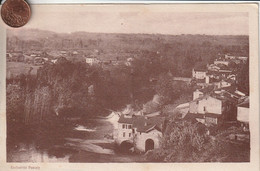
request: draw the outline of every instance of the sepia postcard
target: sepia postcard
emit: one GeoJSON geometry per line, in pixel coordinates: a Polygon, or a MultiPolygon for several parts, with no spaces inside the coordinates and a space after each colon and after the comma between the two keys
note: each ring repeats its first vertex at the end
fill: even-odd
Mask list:
{"type": "Polygon", "coordinates": [[[258,42],[258,4],[251,3],[243,4],[188,4],[158,3],[156,4],[105,4],[63,5],[31,5],[32,13],[30,20],[25,26],[18,28],[9,27],[0,20],[0,126],[0,170],[64,170],[69,171],[92,170],[141,170],[145,171],[162,170],[246,170],[255,171],[259,170],[259,129],[258,42]]]}

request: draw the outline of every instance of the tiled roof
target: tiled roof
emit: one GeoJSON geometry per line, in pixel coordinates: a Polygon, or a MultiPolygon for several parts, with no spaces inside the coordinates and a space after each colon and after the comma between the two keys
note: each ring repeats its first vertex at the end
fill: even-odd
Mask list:
{"type": "Polygon", "coordinates": [[[217,65],[220,69],[221,70],[229,70],[229,67],[224,64],[217,64],[217,65]]]}
{"type": "Polygon", "coordinates": [[[199,89],[199,91],[205,93],[203,94],[208,93],[214,90],[214,86],[209,86],[202,89],[199,89]]]}
{"type": "Polygon", "coordinates": [[[221,114],[207,113],[206,112],[205,117],[207,117],[218,118],[222,116],[221,114]]]}
{"type": "Polygon", "coordinates": [[[202,114],[189,113],[182,119],[186,120],[194,122],[194,123],[198,121],[195,119],[204,119],[204,116],[206,115],[202,114]]]}
{"type": "Polygon", "coordinates": [[[194,68],[194,71],[205,72],[208,70],[205,68],[194,68]]]}
{"type": "Polygon", "coordinates": [[[118,123],[123,123],[132,124],[133,122],[133,118],[131,117],[125,117],[125,115],[121,115],[118,121],[118,123]]]}
{"type": "Polygon", "coordinates": [[[152,128],[155,128],[159,130],[160,131],[162,131],[162,126],[164,122],[165,118],[163,117],[156,117],[146,118],[143,116],[134,116],[133,121],[133,127],[138,129],[136,130],[139,132],[146,132],[152,128]]]}
{"type": "Polygon", "coordinates": [[[192,102],[196,102],[204,99],[205,98],[209,97],[209,95],[206,95],[199,97],[189,102],[191,103],[192,102]]]}
{"type": "Polygon", "coordinates": [[[151,117],[158,116],[162,113],[159,111],[151,113],[147,114],[143,114],[147,117],[151,117]]]}
{"type": "Polygon", "coordinates": [[[237,103],[237,98],[232,97],[228,94],[227,93],[223,93],[219,94],[212,93],[209,95],[205,95],[196,99],[195,99],[191,101],[190,102],[190,103],[193,102],[201,101],[202,100],[209,97],[219,100],[222,100],[220,101],[224,102],[228,101],[233,103],[237,103]]]}
{"type": "Polygon", "coordinates": [[[196,118],[202,119],[206,117],[204,116],[206,115],[197,113],[195,114],[191,114],[196,118]]]}
{"type": "Polygon", "coordinates": [[[242,107],[249,108],[249,99],[246,99],[245,101],[237,105],[238,107],[242,107]]]}
{"type": "Polygon", "coordinates": [[[165,117],[161,117],[159,116],[148,118],[144,116],[137,116],[133,115],[131,118],[126,117],[123,115],[121,115],[118,122],[121,123],[132,124],[133,126],[133,128],[137,128],[137,132],[146,132],[152,129],[153,128],[158,129],[156,130],[162,131],[162,127],[164,123],[165,117]]]}
{"type": "Polygon", "coordinates": [[[237,99],[233,97],[232,97],[226,93],[222,93],[221,95],[217,94],[215,94],[211,97],[213,97],[224,102],[228,101],[233,103],[237,103],[237,99]]]}

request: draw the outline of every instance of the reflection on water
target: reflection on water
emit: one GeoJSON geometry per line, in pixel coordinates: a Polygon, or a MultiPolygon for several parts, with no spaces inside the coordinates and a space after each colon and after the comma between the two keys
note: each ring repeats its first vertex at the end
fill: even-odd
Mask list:
{"type": "Polygon", "coordinates": [[[70,155],[65,155],[64,157],[58,158],[54,156],[50,156],[47,152],[48,151],[43,151],[36,149],[35,145],[33,144],[26,144],[20,143],[16,148],[10,151],[8,156],[8,161],[17,162],[69,162],[69,159],[70,155]]]}
{"type": "Polygon", "coordinates": [[[112,137],[114,127],[110,122],[102,119],[100,120],[89,120],[83,123],[78,123],[74,125],[68,133],[64,140],[65,140],[64,144],[50,146],[47,150],[40,149],[32,143],[28,144],[20,143],[9,150],[7,156],[7,161],[10,162],[126,162],[141,161],[143,157],[131,154],[122,154],[115,152],[115,148],[112,137]]]}
{"type": "MultiPolygon", "coordinates": [[[[74,154],[78,153],[80,151],[93,152],[97,152],[109,154],[113,154],[113,150],[109,149],[104,149],[104,148],[94,144],[105,139],[105,135],[109,134],[113,131],[113,127],[110,123],[103,120],[88,120],[87,122],[81,123],[76,124],[69,132],[67,137],[63,138],[67,141],[65,143],[58,146],[52,146],[46,150],[42,150],[38,148],[34,143],[27,144],[23,143],[19,143],[11,148],[7,155],[7,161],[14,162],[69,162],[70,157],[74,154]],[[75,138],[77,141],[79,142],[75,142],[75,138]],[[71,140],[73,138],[74,142],[71,140]]],[[[107,143],[111,143],[111,139],[109,142],[105,141],[107,143]]]]}

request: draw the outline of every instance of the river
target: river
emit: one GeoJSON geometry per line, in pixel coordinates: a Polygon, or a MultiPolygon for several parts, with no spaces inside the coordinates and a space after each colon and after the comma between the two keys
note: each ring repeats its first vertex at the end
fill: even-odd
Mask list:
{"type": "Polygon", "coordinates": [[[92,119],[94,120],[89,120],[83,123],[77,124],[73,127],[65,138],[65,143],[61,145],[52,146],[45,150],[40,150],[32,143],[27,144],[23,143],[18,144],[12,149],[8,152],[7,157],[7,162],[78,162],[76,163],[83,162],[145,162],[144,158],[142,155],[126,153],[121,153],[116,150],[112,136],[114,128],[112,124],[106,120],[98,119],[92,119]]]}

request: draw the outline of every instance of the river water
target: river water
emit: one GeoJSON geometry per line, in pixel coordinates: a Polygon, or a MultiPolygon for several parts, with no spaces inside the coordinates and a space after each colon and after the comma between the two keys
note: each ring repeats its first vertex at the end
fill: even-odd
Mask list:
{"type": "Polygon", "coordinates": [[[10,162],[78,162],[141,162],[145,162],[142,155],[132,154],[128,153],[128,154],[117,152],[112,137],[114,128],[112,124],[106,120],[98,119],[92,119],[94,120],[89,120],[83,123],[77,124],[70,131],[67,137],[65,137],[65,143],[61,145],[52,146],[45,150],[41,150],[36,147],[33,143],[28,144],[20,143],[16,145],[16,147],[9,151],[7,155],[7,161],[10,162]]]}

